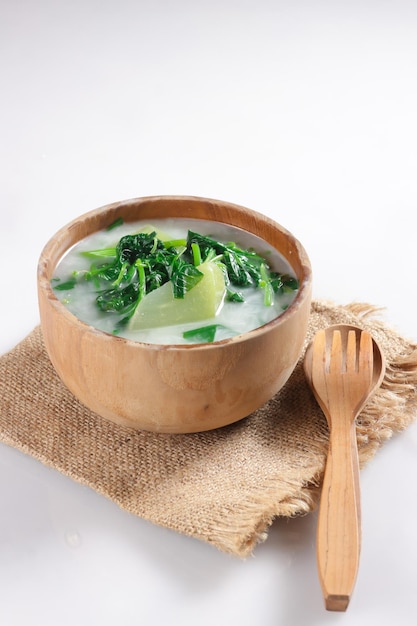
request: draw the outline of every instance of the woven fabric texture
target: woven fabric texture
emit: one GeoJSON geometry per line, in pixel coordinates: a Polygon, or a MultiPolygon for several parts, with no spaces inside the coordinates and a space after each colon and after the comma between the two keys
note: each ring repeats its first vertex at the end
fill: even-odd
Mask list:
{"type": "MultiPolygon", "coordinates": [[[[20,344],[0,358],[0,441],[20,450],[109,498],[126,510],[154,523],[210,543],[219,549],[240,557],[250,555],[257,543],[266,539],[268,528],[275,517],[306,514],[317,506],[325,463],[328,441],[327,423],[306,382],[302,366],[302,356],[290,379],[282,390],[261,408],[246,418],[230,426],[208,432],[188,435],[155,434],[121,427],[101,418],[81,405],[65,387],[55,373],[44,348],[40,327],[36,327],[20,344]]],[[[359,303],[341,306],[325,302],[313,302],[305,348],[319,329],[338,323],[357,325],[369,331],[383,349],[387,363],[387,371],[382,385],[357,419],[357,434],[360,460],[362,467],[392,434],[407,427],[417,417],[417,346],[386,326],[373,306],[359,303]]]]}

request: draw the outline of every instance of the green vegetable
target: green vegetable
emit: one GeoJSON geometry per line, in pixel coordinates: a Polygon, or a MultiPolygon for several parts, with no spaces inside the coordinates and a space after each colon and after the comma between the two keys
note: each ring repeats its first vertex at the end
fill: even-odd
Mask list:
{"type": "Polygon", "coordinates": [[[106,228],[107,231],[110,231],[119,226],[123,224],[124,222],[123,218],[119,217],[106,228]]]}
{"type": "Polygon", "coordinates": [[[223,243],[206,236],[189,231],[186,248],[194,254],[194,249],[197,245],[203,262],[212,255],[217,255],[225,267],[227,291],[227,299],[236,302],[244,302],[243,294],[231,290],[230,285],[241,287],[247,286],[260,287],[264,289],[264,304],[271,307],[274,302],[274,293],[299,289],[297,279],[271,271],[266,259],[254,251],[239,248],[234,242],[223,243]]]}
{"type": "Polygon", "coordinates": [[[173,294],[175,298],[184,298],[185,294],[196,285],[203,277],[203,273],[196,266],[191,263],[189,263],[180,258],[175,258],[172,264],[172,269],[170,279],[173,284],[173,294]]]}
{"type": "Polygon", "coordinates": [[[88,258],[110,258],[115,256],[116,254],[116,248],[105,248],[105,249],[86,251],[81,252],[80,254],[88,258]]]}
{"type": "Polygon", "coordinates": [[[272,306],[274,299],[274,291],[271,276],[264,262],[260,266],[260,276],[259,285],[264,291],[264,302],[265,306],[272,306]]]}
{"type": "Polygon", "coordinates": [[[100,309],[107,312],[121,312],[126,314],[126,321],[134,313],[135,307],[143,296],[171,280],[178,294],[183,293],[187,290],[191,281],[185,278],[189,268],[178,267],[177,250],[173,247],[165,247],[164,243],[156,237],[156,231],[123,236],[114,248],[84,252],[82,255],[96,259],[88,271],[80,275],[89,280],[97,278],[103,287],[95,300],[100,309]],[[96,260],[106,256],[106,262],[101,263],[96,260]]]}
{"type": "MultiPolygon", "coordinates": [[[[223,243],[210,237],[189,231],[186,239],[171,239],[147,225],[140,233],[122,236],[115,246],[81,252],[82,256],[92,261],[88,270],[75,270],[68,280],[54,285],[54,289],[63,291],[74,288],[79,280],[92,281],[96,288],[96,305],[104,313],[117,313],[122,316],[120,324],[130,324],[132,328],[146,327],[200,320],[215,316],[224,298],[235,303],[245,302],[239,287],[261,288],[264,292],[264,305],[271,306],[274,302],[274,294],[297,290],[298,279],[271,271],[266,259],[254,251],[240,248],[233,242],[223,243]]],[[[213,341],[218,325],[214,324],[187,332],[183,335],[191,340],[213,341]]],[[[123,220],[117,219],[106,230],[110,230],[122,224],[123,220]]]]}
{"type": "Polygon", "coordinates": [[[76,284],[76,279],[74,278],[70,278],[70,279],[64,282],[55,285],[54,288],[55,290],[64,291],[69,290],[74,288],[76,284]]]}
{"type": "Polygon", "coordinates": [[[215,317],[222,304],[225,293],[225,286],[223,272],[214,261],[206,261],[194,269],[199,272],[198,281],[195,285],[187,290],[183,297],[175,297],[175,288],[168,282],[142,297],[139,301],[128,323],[130,330],[137,330],[182,324],[211,318],[215,317]]]}
{"type": "Polygon", "coordinates": [[[183,332],[183,338],[188,340],[194,343],[210,343],[214,341],[216,333],[219,328],[226,328],[218,323],[209,325],[186,331],[183,332]]]}
{"type": "Polygon", "coordinates": [[[226,297],[227,301],[234,302],[239,302],[241,303],[245,301],[243,294],[240,292],[234,291],[229,288],[227,288],[226,293],[226,297]]]}

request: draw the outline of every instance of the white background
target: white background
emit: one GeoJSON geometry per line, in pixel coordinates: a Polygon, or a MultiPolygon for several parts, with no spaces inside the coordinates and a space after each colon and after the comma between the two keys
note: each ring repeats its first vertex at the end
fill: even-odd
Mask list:
{"type": "MultiPolygon", "coordinates": [[[[57,229],[80,214],[113,201],[147,195],[174,194],[207,196],[238,203],[269,215],[293,232],[307,248],[314,269],[314,296],[339,302],[364,301],[384,307],[383,319],[406,336],[417,341],[415,279],[417,268],[415,222],[417,195],[417,3],[411,0],[280,1],[264,0],[113,0],[1,0],[0,5],[0,317],[0,353],[8,351],[37,325],[36,265],[42,247],[57,229]]],[[[0,445],[0,622],[6,626],[104,625],[295,626],[301,625],[410,626],[416,623],[417,561],[416,511],[417,427],[413,426],[389,441],[362,473],[363,543],[359,576],[347,614],[326,613],[316,573],[315,552],[316,514],[293,520],[276,520],[267,539],[246,562],[218,552],[215,548],[156,526],[121,511],[115,504],[9,447],[0,445]]]]}

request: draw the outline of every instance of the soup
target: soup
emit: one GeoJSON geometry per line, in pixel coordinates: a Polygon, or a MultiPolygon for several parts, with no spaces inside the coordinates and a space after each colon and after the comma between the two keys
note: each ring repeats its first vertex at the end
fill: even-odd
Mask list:
{"type": "MultiPolygon", "coordinates": [[[[298,286],[294,272],[284,257],[259,237],[238,228],[218,222],[190,219],[172,218],[125,223],[115,223],[111,228],[90,235],[71,248],[58,264],[52,282],[56,296],[73,314],[86,323],[103,331],[137,341],[158,344],[202,343],[222,340],[258,328],[280,315],[293,302],[298,286]],[[132,257],[124,242],[133,236],[150,247],[151,251],[160,250],[162,255],[168,254],[170,261],[168,271],[171,281],[173,273],[178,272],[178,284],[163,283],[164,268],[156,270],[155,279],[162,285],[141,293],[142,288],[150,279],[137,280],[140,274],[144,277],[149,268],[149,263],[136,255],[132,257]],[[231,284],[231,272],[240,272],[239,262],[243,257],[256,264],[259,271],[248,284],[231,284]],[[115,268],[114,261],[118,249],[121,261],[115,268]],[[184,289],[184,293],[174,296],[175,289],[184,289]],[[127,298],[121,303],[121,291],[127,298]],[[243,254],[235,258],[238,250],[243,254]]],[[[251,273],[250,267],[243,266],[242,273],[251,273]]]]}

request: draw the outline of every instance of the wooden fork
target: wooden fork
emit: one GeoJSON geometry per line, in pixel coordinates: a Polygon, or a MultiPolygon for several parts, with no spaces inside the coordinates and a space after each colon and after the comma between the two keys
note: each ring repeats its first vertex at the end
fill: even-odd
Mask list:
{"type": "Polygon", "coordinates": [[[361,538],[359,469],[355,419],[373,390],[373,341],[370,335],[358,328],[337,326],[318,332],[305,359],[305,370],[314,394],[326,417],[330,431],[330,439],[322,491],[317,532],[317,559],[320,580],[326,608],[335,611],[346,611],[358,572],[361,538]]]}

